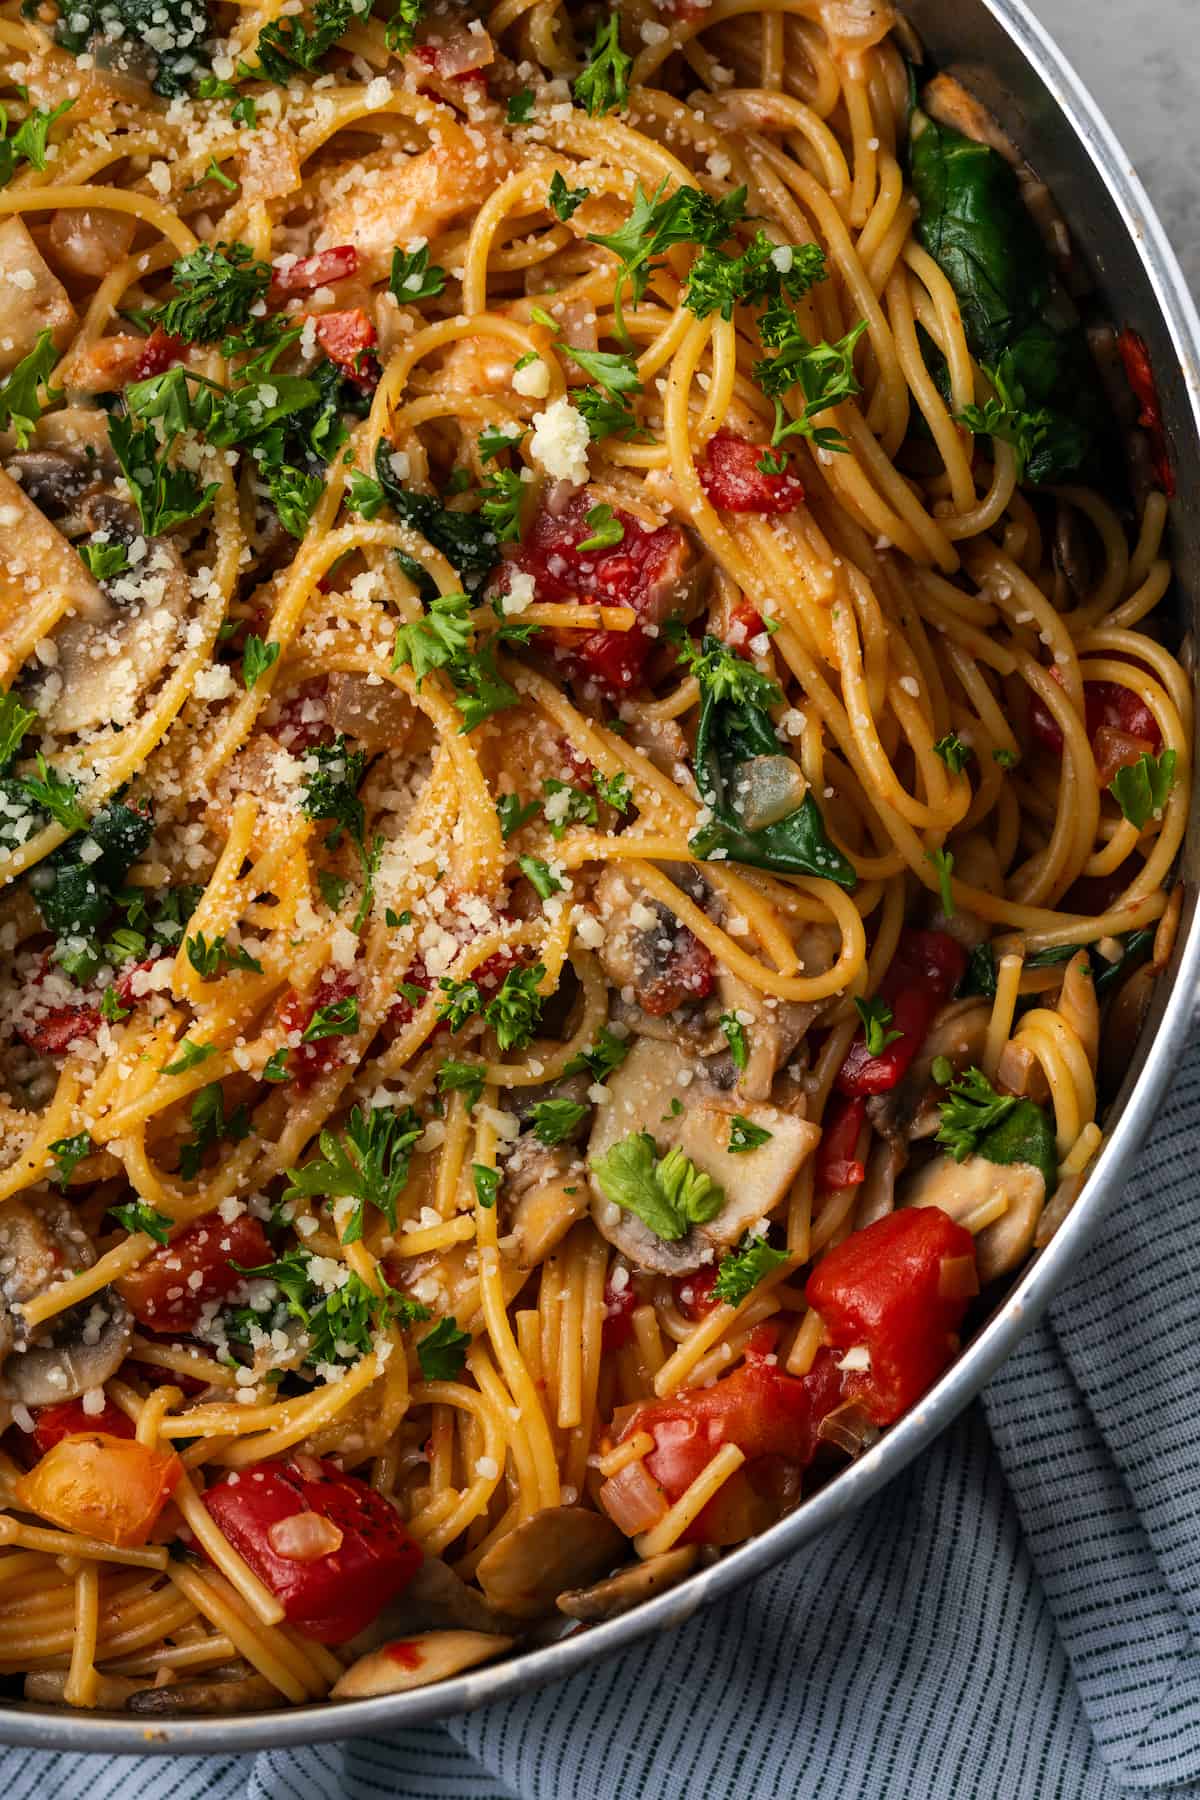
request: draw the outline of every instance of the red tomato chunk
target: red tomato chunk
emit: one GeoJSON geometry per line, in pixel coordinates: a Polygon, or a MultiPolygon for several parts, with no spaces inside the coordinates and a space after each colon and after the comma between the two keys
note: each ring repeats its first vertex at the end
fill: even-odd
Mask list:
{"type": "MultiPolygon", "coordinates": [[[[1125,760],[1136,761],[1143,750],[1156,755],[1162,747],[1161,733],[1154,715],[1132,690],[1116,682],[1100,680],[1084,682],[1085,729],[1092,746],[1100,775],[1111,760],[1111,746],[1106,744],[1106,734],[1118,734],[1139,744],[1136,753],[1125,760]]],[[[1030,730],[1036,742],[1054,755],[1061,756],[1064,749],[1062,731],[1050,711],[1039,698],[1033,697],[1030,707],[1030,730]]],[[[1061,681],[1056,664],[1047,671],[1054,680],[1061,681]]],[[[1123,766],[1119,760],[1113,768],[1123,766]]]]}
{"type": "Polygon", "coordinates": [[[1176,485],[1157,386],[1147,345],[1139,333],[1127,328],[1118,336],[1117,345],[1129,385],[1139,403],[1138,424],[1149,434],[1151,458],[1158,483],[1169,500],[1175,497],[1176,485]]]}
{"type": "Polygon", "coordinates": [[[160,326],[156,326],[147,339],[132,373],[132,380],[139,381],[164,372],[174,364],[182,360],[186,350],[186,340],[168,333],[160,326]]]}
{"type": "Polygon", "coordinates": [[[845,1398],[858,1401],[878,1425],[892,1424],[924,1394],[958,1352],[958,1333],[971,1293],[976,1291],[974,1242],[971,1234],[936,1207],[914,1207],[895,1212],[852,1234],[822,1260],[806,1283],[806,1299],[823,1319],[828,1339],[838,1354],[865,1345],[870,1357],[869,1369],[843,1371],[845,1398]]]}
{"type": "Polygon", "coordinates": [[[298,1090],[303,1091],[344,1061],[345,1036],[337,1034],[304,1042],[303,1037],[318,1010],[325,1009],[348,997],[354,990],[353,980],[347,972],[327,968],[323,971],[313,994],[306,997],[292,990],[283,996],[277,1008],[277,1017],[287,1034],[299,1033],[301,1041],[288,1047],[287,1068],[298,1090]]]}
{"type": "Polygon", "coordinates": [[[915,930],[903,932],[896,953],[880,984],[879,997],[893,1010],[890,1029],[902,1034],[878,1056],[868,1056],[863,1030],[853,1040],[836,1081],[837,1092],[851,1096],[885,1093],[898,1085],[917,1055],[939,1008],[948,1000],[965,972],[966,954],[960,944],[946,933],[915,930]]]}
{"type": "Polygon", "coordinates": [[[290,1625],[325,1644],[341,1644],[367,1626],[397,1593],[404,1589],[422,1562],[422,1554],[393,1507],[364,1481],[341,1472],[333,1462],[306,1457],[268,1462],[227,1476],[207,1491],[203,1500],[221,1530],[283,1606],[290,1625]]]}
{"type": "Polygon", "coordinates": [[[113,1437],[132,1439],[135,1435],[135,1428],[128,1416],[106,1399],[100,1413],[87,1413],[80,1398],[36,1409],[33,1438],[40,1455],[44,1455],[65,1437],[98,1432],[113,1437]]]}
{"type": "Polygon", "coordinates": [[[718,432],[709,442],[698,470],[705,493],[714,506],[735,513],[781,514],[794,510],[804,499],[805,491],[801,482],[789,472],[767,473],[758,466],[761,459],[770,454],[768,446],[755,443],[728,432],[718,432]]]}
{"type": "Polygon", "coordinates": [[[559,650],[609,691],[624,691],[639,683],[654,642],[642,624],[657,626],[678,609],[685,589],[689,552],[682,528],[670,524],[650,531],[626,511],[613,510],[624,531],[622,542],[603,549],[581,552],[577,547],[594,533],[586,520],[595,498],[584,489],[558,515],[543,509],[531,526],[513,566],[533,576],[537,601],[630,605],[640,618],[630,631],[556,632],[559,650]]]}
{"type": "Polygon", "coordinates": [[[865,1165],[857,1156],[858,1141],[866,1120],[866,1095],[854,1097],[840,1097],[831,1103],[828,1119],[824,1122],[815,1165],[815,1181],[818,1192],[826,1193],[861,1184],[865,1179],[865,1165]]]}
{"type": "Polygon", "coordinates": [[[121,1293],[139,1323],[157,1332],[189,1332],[196,1324],[207,1306],[230,1295],[246,1279],[232,1264],[237,1263],[252,1269],[272,1260],[272,1252],[260,1221],[245,1213],[226,1225],[215,1213],[191,1225],[168,1245],[159,1248],[117,1283],[121,1293]]]}

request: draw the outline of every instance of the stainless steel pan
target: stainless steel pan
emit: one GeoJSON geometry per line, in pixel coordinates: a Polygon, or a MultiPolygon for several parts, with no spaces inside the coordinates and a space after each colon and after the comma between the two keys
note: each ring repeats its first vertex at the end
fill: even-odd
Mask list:
{"type": "MultiPolygon", "coordinates": [[[[1031,1264],[954,1366],[917,1408],[856,1463],[779,1524],[666,1594],[623,1616],[427,1690],[338,1705],[330,1703],[237,1717],[147,1724],[123,1715],[86,1714],[16,1704],[0,1709],[0,1742],[78,1751],[143,1752],[227,1752],[382,1732],[480,1706],[567,1676],[649,1634],[671,1628],[782,1560],[859,1506],[931,1442],[975,1395],[1069,1277],[1120,1196],[1128,1171],[1149,1130],[1188,1035],[1200,982],[1200,938],[1194,884],[1200,851],[1200,827],[1194,813],[1185,857],[1189,891],[1172,970],[1159,985],[1155,1009],[1133,1054],[1123,1090],[1106,1122],[1106,1141],[1083,1198],[1050,1246],[1031,1264]]],[[[1081,83],[1021,0],[910,0],[906,8],[939,66],[952,69],[991,107],[1052,189],[1115,322],[1135,325],[1150,345],[1179,472],[1181,497],[1173,510],[1173,547],[1178,575],[1175,591],[1183,625],[1200,635],[1200,323],[1177,263],[1132,165],[1081,83]]]]}

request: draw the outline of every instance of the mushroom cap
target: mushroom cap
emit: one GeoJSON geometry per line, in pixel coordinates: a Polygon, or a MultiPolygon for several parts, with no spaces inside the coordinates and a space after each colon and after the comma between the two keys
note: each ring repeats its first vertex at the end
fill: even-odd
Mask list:
{"type": "Polygon", "coordinates": [[[79,1226],[69,1206],[47,1195],[8,1201],[0,1211],[0,1398],[29,1407],[59,1403],[103,1386],[124,1360],[132,1335],[132,1319],[116,1290],[110,1287],[67,1309],[30,1333],[19,1308],[62,1277],[67,1270],[92,1267],[97,1257],[93,1244],[79,1226]]]}

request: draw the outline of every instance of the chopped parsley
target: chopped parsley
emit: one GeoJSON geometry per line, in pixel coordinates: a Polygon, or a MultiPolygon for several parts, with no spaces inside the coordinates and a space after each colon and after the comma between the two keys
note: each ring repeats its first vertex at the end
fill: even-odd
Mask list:
{"type": "Polygon", "coordinates": [[[949,733],[935,742],[932,748],[952,773],[957,774],[962,772],[972,753],[971,748],[955,733],[949,733]]]}
{"type": "Polygon", "coordinates": [[[734,1012],[727,1012],[719,1018],[718,1023],[728,1045],[732,1062],[739,1071],[745,1071],[749,1056],[749,1047],[745,1028],[734,1012]]]}
{"type": "Polygon", "coordinates": [[[927,857],[934,867],[938,879],[943,913],[948,918],[955,916],[956,908],[952,888],[952,874],[955,860],[952,853],[943,849],[927,852],[927,857]]]}
{"type": "Polygon", "coordinates": [[[220,1082],[215,1082],[200,1090],[193,1099],[189,1112],[189,1117],[195,1136],[181,1146],[179,1172],[183,1180],[191,1180],[197,1175],[205,1152],[220,1141],[241,1142],[251,1131],[246,1105],[240,1103],[231,1115],[226,1116],[224,1091],[220,1082]]]}
{"type": "Polygon", "coordinates": [[[370,13],[371,0],[316,0],[310,27],[297,17],[277,19],[262,28],[255,48],[259,61],[254,67],[239,62],[238,74],[244,78],[263,78],[286,88],[294,78],[297,70],[316,72],[321,68],[323,59],[357,19],[364,18],[370,13]]]}
{"type": "Polygon", "coordinates": [[[319,1041],[333,1037],[354,1035],[359,1028],[358,1001],[357,995],[350,995],[316,1009],[302,1034],[301,1042],[308,1043],[319,1041]]]}
{"type": "Polygon", "coordinates": [[[692,268],[683,302],[697,317],[704,318],[717,311],[724,320],[731,320],[736,306],[766,300],[780,303],[785,295],[795,302],[827,276],[824,252],[814,242],[799,246],[779,246],[760,229],[747,248],[735,257],[713,245],[703,247],[692,268]]]}
{"type": "Polygon", "coordinates": [[[800,331],[792,314],[792,325],[774,357],[758,361],[754,366],[754,375],[765,394],[774,401],[776,418],[771,440],[773,448],[792,435],[801,435],[826,452],[848,452],[849,445],[834,427],[819,427],[814,422],[821,413],[861,392],[853,370],[853,352],[869,323],[864,319],[834,345],[824,341],[812,345],[800,331]],[[805,404],[798,418],[789,419],[782,398],[799,385],[805,404]]]}
{"type": "Polygon", "coordinates": [[[579,207],[589,196],[590,190],[586,188],[573,189],[569,187],[561,173],[556,170],[549,185],[548,198],[548,205],[562,223],[568,221],[579,207]]]}
{"type": "Polygon", "coordinates": [[[32,431],[44,409],[62,397],[62,390],[51,388],[49,378],[59,359],[50,329],[39,333],[34,349],[18,362],[6,379],[0,382],[0,431],[12,427],[20,450],[28,448],[32,431]],[[39,389],[44,393],[44,400],[39,400],[39,389]]]}
{"type": "Polygon", "coordinates": [[[710,1221],[724,1206],[725,1194],[709,1175],[699,1170],[677,1145],[660,1158],[654,1140],[646,1131],[627,1135],[590,1163],[591,1170],[607,1200],[640,1218],[661,1240],[674,1242],[686,1235],[693,1225],[710,1221]]]}
{"type": "Polygon", "coordinates": [[[1160,816],[1174,783],[1177,754],[1173,749],[1166,749],[1158,756],[1143,752],[1136,763],[1119,768],[1109,785],[1109,791],[1116,800],[1124,818],[1140,830],[1154,817],[1160,816]]]}
{"type": "Polygon", "coordinates": [[[240,242],[202,243],[172,265],[172,280],[177,295],[152,314],[152,321],[165,332],[191,343],[214,344],[249,326],[271,283],[271,265],[257,258],[250,246],[240,242]]]}
{"type": "Polygon", "coordinates": [[[747,1236],[719,1265],[717,1278],[712,1291],[715,1298],[732,1306],[738,1306],[768,1275],[789,1261],[788,1252],[773,1249],[764,1239],[747,1236]]]}
{"type": "Polygon", "coordinates": [[[896,1041],[904,1035],[901,1031],[887,1029],[893,1021],[893,1012],[884,1000],[877,996],[868,1000],[855,997],[854,1004],[863,1025],[867,1054],[871,1057],[879,1057],[892,1042],[896,1041]]]}
{"type": "Polygon", "coordinates": [[[143,1232],[163,1247],[169,1243],[169,1230],[175,1222],[172,1218],[156,1210],[147,1203],[139,1201],[109,1208],[108,1215],[113,1217],[131,1234],[143,1232]]]}
{"type": "Polygon", "coordinates": [[[407,1183],[413,1150],[422,1133],[423,1125],[414,1108],[373,1107],[365,1112],[355,1105],[342,1136],[324,1129],[318,1138],[320,1155],[297,1169],[288,1169],[289,1185],[283,1196],[285,1201],[297,1198],[353,1199],[355,1203],[342,1228],[341,1242],[348,1245],[362,1239],[365,1209],[369,1203],[382,1214],[392,1232],[396,1227],[396,1200],[407,1183]]]}
{"type": "Polygon", "coordinates": [[[629,1053],[631,1045],[628,1039],[619,1038],[606,1026],[602,1026],[595,1042],[585,1051],[571,1058],[561,1071],[564,1077],[580,1073],[590,1073],[594,1083],[604,1083],[613,1072],[622,1065],[629,1053]]]}
{"type": "Polygon", "coordinates": [[[754,1150],[771,1140],[773,1134],[765,1128],[758,1126],[741,1114],[736,1114],[732,1117],[728,1146],[729,1154],[747,1153],[754,1150]]]}
{"type": "Polygon", "coordinates": [[[588,1116],[589,1108],[586,1104],[565,1098],[552,1098],[535,1103],[530,1112],[529,1121],[537,1140],[548,1147],[555,1146],[570,1137],[577,1127],[588,1116]]]}
{"type": "Polygon", "coordinates": [[[179,1055],[163,1066],[161,1072],[167,1075],[181,1074],[199,1065],[216,1053],[217,1046],[211,1043],[194,1044],[186,1036],[178,1047],[179,1055]]]}
{"type": "Polygon", "coordinates": [[[246,639],[243,654],[243,682],[247,691],[253,690],[261,676],[273,666],[281,653],[281,644],[276,641],[264,641],[254,634],[249,634],[246,639]]]}
{"type": "Polygon", "coordinates": [[[46,154],[49,130],[53,123],[74,105],[74,99],[68,99],[49,112],[36,107],[10,137],[7,131],[7,110],[0,104],[0,189],[11,181],[19,163],[23,161],[42,173],[48,167],[46,154]]]}
{"type": "Polygon", "coordinates": [[[486,1071],[484,1065],[448,1059],[440,1065],[436,1078],[439,1093],[461,1091],[465,1094],[468,1113],[478,1103],[486,1080],[486,1071]]]}
{"type": "Polygon", "coordinates": [[[92,1153],[94,1147],[89,1135],[85,1132],[69,1138],[62,1138],[51,1143],[49,1149],[56,1166],[51,1178],[64,1191],[68,1187],[77,1166],[92,1153]]]}
{"type": "Polygon", "coordinates": [[[439,1320],[434,1326],[417,1344],[417,1355],[422,1374],[426,1381],[455,1381],[465,1364],[466,1350],[470,1342],[470,1334],[460,1330],[454,1317],[447,1317],[439,1320]]]}
{"type": "Polygon", "coordinates": [[[585,68],[572,85],[575,101],[593,117],[605,114],[626,104],[629,90],[629,74],[634,61],[620,46],[620,13],[615,11],[597,24],[593,42],[588,51],[585,68]]]}
{"type": "Polygon", "coordinates": [[[563,889],[563,883],[554,875],[549,866],[543,859],[530,855],[523,855],[517,859],[518,866],[534,888],[539,897],[544,901],[563,889]]]}
{"type": "Polygon", "coordinates": [[[517,794],[507,793],[498,796],[495,803],[503,837],[505,842],[540,812],[540,803],[535,800],[523,804],[517,794]]]}
{"type": "Polygon", "coordinates": [[[188,961],[203,981],[212,980],[228,968],[263,973],[262,964],[241,946],[228,947],[224,933],[217,936],[209,943],[202,932],[186,938],[185,949],[188,961]]]}
{"type": "Polygon", "coordinates": [[[476,1197],[480,1206],[486,1209],[492,1209],[495,1205],[500,1183],[500,1176],[498,1170],[479,1163],[472,1163],[471,1170],[476,1197]]]}
{"type": "Polygon", "coordinates": [[[411,304],[417,301],[438,296],[444,291],[447,278],[445,269],[437,264],[430,265],[428,246],[423,246],[416,251],[407,252],[399,247],[394,251],[389,281],[390,291],[400,304],[411,304]]]}
{"type": "Polygon", "coordinates": [[[649,197],[639,183],[635,189],[634,205],[625,224],[611,234],[589,234],[589,240],[607,248],[617,257],[619,266],[614,301],[614,316],[620,340],[629,343],[622,310],[626,288],[639,303],[657,266],[654,259],[673,244],[693,243],[702,247],[717,247],[727,241],[739,219],[743,217],[747,190],[742,186],[718,203],[698,189],[683,186],[666,196],[666,177],[649,197]]]}
{"type": "Polygon", "coordinates": [[[586,515],[586,522],[589,529],[589,536],[575,546],[580,553],[605,549],[622,542],[625,535],[624,525],[615,516],[609,503],[601,503],[591,508],[586,515]]]}

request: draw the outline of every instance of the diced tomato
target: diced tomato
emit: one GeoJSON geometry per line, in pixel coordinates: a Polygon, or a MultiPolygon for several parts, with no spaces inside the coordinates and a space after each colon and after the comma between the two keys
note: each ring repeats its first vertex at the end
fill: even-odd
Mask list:
{"type": "Polygon", "coordinates": [[[117,1281],[119,1291],[139,1323],[157,1332],[190,1332],[207,1306],[230,1295],[245,1279],[233,1263],[254,1268],[272,1260],[272,1252],[260,1221],[245,1212],[226,1224],[215,1213],[195,1222],[167,1245],[155,1249],[143,1262],[117,1281]]]}
{"type": "Polygon", "coordinates": [[[186,339],[168,333],[160,326],[156,326],[147,339],[132,374],[132,380],[139,381],[164,372],[182,359],[186,349],[186,339]]]}
{"type": "MultiPolygon", "coordinates": [[[[1161,749],[1162,737],[1155,716],[1131,689],[1113,681],[1100,680],[1084,682],[1085,728],[1098,764],[1102,760],[1103,744],[1098,749],[1097,740],[1102,731],[1119,732],[1130,738],[1145,740],[1147,746],[1154,755],[1161,749]]],[[[1061,756],[1063,752],[1062,732],[1052,714],[1040,699],[1034,696],[1030,705],[1030,730],[1036,741],[1053,754],[1061,756]]],[[[1062,677],[1055,663],[1046,672],[1061,684],[1062,677]]]]}
{"type": "Polygon", "coordinates": [[[956,940],[942,932],[906,930],[879,987],[879,997],[890,1007],[893,1017],[888,1029],[901,1033],[879,1056],[869,1056],[862,1028],[853,1041],[835,1083],[838,1093],[853,1096],[876,1094],[893,1090],[906,1073],[920,1049],[937,1011],[950,997],[966,969],[966,952],[956,940]]]}
{"type": "Polygon", "coordinates": [[[730,618],[728,643],[735,652],[746,659],[751,655],[750,644],[765,631],[765,622],[760,612],[744,599],[734,607],[730,618]]]}
{"type": "Polygon", "coordinates": [[[346,1035],[333,1035],[305,1042],[303,1036],[316,1012],[348,997],[354,990],[354,982],[350,971],[325,967],[313,993],[308,997],[289,989],[277,1005],[277,1016],[286,1034],[300,1034],[300,1040],[288,1048],[287,1068],[297,1089],[302,1092],[344,1061],[346,1035]]]}
{"type": "Polygon", "coordinates": [[[279,708],[278,716],[268,729],[293,755],[299,755],[319,744],[330,744],[335,736],[328,712],[329,683],[327,677],[319,676],[302,683],[290,692],[279,708]]]}
{"type": "Polygon", "coordinates": [[[971,1292],[977,1291],[972,1234],[935,1206],[900,1209],[853,1234],[823,1257],[806,1284],[805,1297],[825,1322],[827,1339],[839,1354],[864,1345],[871,1356],[869,1369],[844,1371],[845,1397],[858,1401],[879,1426],[900,1418],[927,1390],[957,1353],[959,1331],[971,1292]]]}
{"type": "Polygon", "coordinates": [[[1097,783],[1106,789],[1121,768],[1137,764],[1144,754],[1154,754],[1153,740],[1134,736],[1108,727],[1101,727],[1091,742],[1096,766],[1097,783]]]}
{"type": "Polygon", "coordinates": [[[718,1266],[714,1263],[694,1274],[674,1278],[672,1285],[676,1307],[689,1321],[697,1322],[713,1310],[719,1303],[714,1291],[719,1272],[718,1266]]]}
{"type": "Polygon", "coordinates": [[[339,365],[354,382],[365,391],[372,391],[378,383],[380,370],[375,350],[378,340],[376,328],[362,307],[321,314],[315,320],[315,336],[330,360],[339,365]]]}
{"type": "Polygon", "coordinates": [[[289,265],[274,264],[271,288],[275,295],[286,295],[308,293],[349,278],[356,274],[359,266],[359,254],[354,245],[343,245],[324,250],[299,259],[289,265]]]}
{"type": "Polygon", "coordinates": [[[1157,386],[1147,345],[1139,333],[1127,328],[1118,336],[1117,345],[1128,382],[1140,407],[1138,423],[1147,433],[1150,440],[1151,459],[1159,485],[1169,500],[1175,497],[1176,485],[1157,386]]]}
{"type": "Polygon", "coordinates": [[[136,1430],[130,1418],[106,1398],[100,1413],[90,1413],[85,1410],[81,1399],[74,1399],[36,1409],[33,1437],[39,1453],[44,1455],[66,1436],[100,1433],[116,1438],[133,1438],[136,1430]]]}
{"type": "Polygon", "coordinates": [[[815,1180],[817,1191],[824,1193],[859,1185],[865,1180],[865,1164],[857,1157],[857,1148],[866,1117],[866,1098],[865,1094],[852,1097],[841,1095],[831,1103],[828,1118],[824,1121],[815,1164],[815,1180]]]}
{"type": "MultiPolygon", "coordinates": [[[[544,509],[533,522],[513,566],[534,577],[536,598],[543,602],[568,601],[631,606],[645,624],[657,625],[677,609],[690,556],[681,527],[668,524],[650,531],[630,514],[614,508],[614,517],[624,528],[624,539],[608,548],[583,552],[577,547],[594,533],[586,521],[595,499],[586,488],[573,496],[560,514],[544,509]]],[[[640,681],[653,644],[639,621],[629,631],[559,632],[554,634],[558,650],[572,665],[614,693],[629,689],[640,681]]]]}
{"type": "Polygon", "coordinates": [[[16,1035],[35,1053],[42,1056],[56,1056],[66,1054],[75,1043],[94,1038],[101,1024],[101,1016],[96,1006],[84,1005],[59,1005],[38,1011],[35,1021],[21,1023],[15,1027],[16,1035]]]}
{"type": "Polygon", "coordinates": [[[698,468],[701,483],[708,498],[714,506],[733,513],[782,514],[793,510],[804,500],[805,492],[801,481],[789,472],[769,473],[758,467],[761,458],[769,454],[768,446],[754,443],[730,432],[720,431],[710,439],[698,468]]]}
{"type": "Polygon", "coordinates": [[[671,947],[653,980],[636,988],[636,999],[643,1010],[653,1016],[664,1016],[676,1010],[686,1002],[706,998],[713,990],[716,980],[715,959],[705,945],[685,926],[677,925],[671,935],[671,947]]]}
{"type": "Polygon", "coordinates": [[[460,68],[455,66],[459,53],[453,46],[437,43],[428,43],[415,46],[413,54],[428,68],[444,80],[466,83],[479,83],[486,89],[487,75],[483,67],[460,68]]]}
{"type": "Polygon", "coordinates": [[[606,1351],[617,1351],[631,1341],[633,1333],[632,1315],[638,1303],[637,1295],[631,1279],[627,1279],[624,1286],[617,1288],[613,1282],[613,1273],[609,1272],[604,1291],[604,1316],[602,1326],[602,1348],[606,1351]]]}
{"type": "Polygon", "coordinates": [[[340,1644],[364,1629],[409,1582],[424,1558],[393,1507],[364,1481],[341,1472],[333,1462],[306,1457],[265,1462],[227,1476],[208,1490],[203,1500],[221,1530],[284,1607],[289,1624],[325,1644],[340,1644]],[[284,1522],[308,1515],[326,1521],[334,1528],[326,1537],[336,1545],[323,1554],[304,1552],[301,1534],[278,1529],[284,1522]]]}
{"type": "Polygon", "coordinates": [[[135,1441],[101,1432],[62,1437],[29,1472],[12,1484],[17,1507],[34,1513],[63,1528],[120,1548],[144,1545],[181,1473],[180,1458],[172,1451],[159,1451],[135,1441]]]}
{"type": "MultiPolygon", "coordinates": [[[[799,1468],[807,1467],[817,1448],[819,1423],[842,1399],[841,1379],[827,1350],[819,1352],[811,1370],[802,1378],[788,1376],[751,1341],[743,1365],[710,1387],[687,1391],[638,1407],[622,1429],[621,1440],[645,1430],[655,1438],[655,1448],[644,1458],[644,1470],[659,1485],[668,1503],[678,1500],[726,1441],[736,1444],[747,1456],[747,1465],[735,1473],[684,1534],[684,1541],[713,1544],[737,1541],[745,1532],[746,1518],[757,1513],[745,1483],[759,1459],[778,1457],[799,1468]]],[[[623,1470],[601,1489],[601,1505],[621,1498],[623,1470]]]]}

